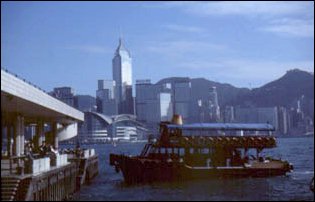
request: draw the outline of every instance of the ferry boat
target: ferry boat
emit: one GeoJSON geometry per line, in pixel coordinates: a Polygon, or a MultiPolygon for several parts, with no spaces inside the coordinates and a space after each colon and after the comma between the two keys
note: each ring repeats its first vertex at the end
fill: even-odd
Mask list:
{"type": "Polygon", "coordinates": [[[225,123],[207,123],[185,124],[175,124],[168,122],[161,122],[160,127],[160,137],[155,143],[147,143],[139,156],[131,156],[114,154],[110,154],[110,165],[115,167],[117,173],[121,171],[127,184],[142,183],[147,183],[159,181],[181,181],[195,179],[217,178],[256,177],[265,177],[279,175],[283,175],[293,170],[293,166],[287,161],[261,156],[262,150],[276,147],[276,139],[271,135],[275,128],[269,124],[247,124],[225,123]]]}

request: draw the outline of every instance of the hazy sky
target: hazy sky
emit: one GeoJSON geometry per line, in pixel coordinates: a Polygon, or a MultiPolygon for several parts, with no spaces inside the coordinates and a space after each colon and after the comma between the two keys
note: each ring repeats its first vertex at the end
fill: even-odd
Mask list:
{"type": "Polygon", "coordinates": [[[112,59],[121,33],[133,59],[133,80],[142,79],[151,79],[154,83],[163,78],[173,76],[203,77],[207,79],[225,83],[229,83],[238,87],[258,87],[283,75],[287,70],[295,68],[314,72],[314,2],[309,2],[1,2],[1,66],[17,74],[48,91],[60,86],[72,86],[77,94],[89,94],[95,96],[98,79],[112,79],[112,59]]]}

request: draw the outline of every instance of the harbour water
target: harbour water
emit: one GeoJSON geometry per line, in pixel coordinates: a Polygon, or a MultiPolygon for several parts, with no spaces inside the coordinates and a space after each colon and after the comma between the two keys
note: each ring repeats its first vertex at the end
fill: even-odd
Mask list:
{"type": "Polygon", "coordinates": [[[314,137],[282,138],[277,138],[278,147],[273,149],[266,150],[267,155],[277,158],[286,159],[294,165],[294,171],[286,176],[281,176],[265,178],[222,179],[193,181],[170,183],[157,183],[148,185],[126,186],[123,182],[123,177],[121,173],[116,173],[114,168],[109,165],[109,153],[121,153],[133,155],[139,154],[145,143],[122,143],[115,146],[111,144],[83,145],[82,147],[91,148],[95,148],[99,158],[99,174],[89,186],[85,186],[74,196],[74,200],[84,201],[109,200],[107,201],[118,200],[128,200],[132,201],[139,200],[182,200],[186,201],[193,200],[271,200],[314,200],[314,193],[310,191],[309,186],[311,180],[314,175],[314,137]]]}

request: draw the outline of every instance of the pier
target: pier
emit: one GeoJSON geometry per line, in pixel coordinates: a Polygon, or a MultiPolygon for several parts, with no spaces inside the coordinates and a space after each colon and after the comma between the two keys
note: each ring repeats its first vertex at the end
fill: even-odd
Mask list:
{"type": "Polygon", "coordinates": [[[38,87],[12,73],[4,69],[1,69],[1,136],[2,140],[1,163],[1,201],[29,200],[40,201],[55,201],[68,199],[76,191],[80,189],[81,185],[89,181],[98,174],[98,156],[93,149],[85,150],[78,148],[61,152],[59,148],[59,141],[67,140],[77,135],[77,128],[78,122],[84,121],[84,114],[80,111],[52,97],[38,87]],[[33,125],[36,133],[31,139],[26,140],[25,133],[25,127],[33,125]]]}
{"type": "Polygon", "coordinates": [[[77,191],[78,191],[83,184],[88,183],[98,174],[98,158],[93,149],[89,150],[85,150],[83,157],[73,157],[69,159],[66,157],[71,156],[71,154],[61,154],[56,166],[51,166],[48,164],[49,158],[43,158],[34,160],[31,164],[25,163],[24,165],[26,173],[20,173],[19,165],[15,162],[11,162],[11,168],[9,168],[10,159],[1,159],[1,201],[13,201],[17,200],[24,201],[56,201],[68,199],[77,191]]]}

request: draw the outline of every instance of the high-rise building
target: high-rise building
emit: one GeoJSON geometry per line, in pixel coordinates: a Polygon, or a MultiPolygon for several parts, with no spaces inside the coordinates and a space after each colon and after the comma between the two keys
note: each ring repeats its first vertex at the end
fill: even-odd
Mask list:
{"type": "Polygon", "coordinates": [[[164,85],[164,88],[171,89],[172,95],[172,100],[171,100],[173,108],[173,112],[176,114],[180,114],[182,117],[183,121],[187,123],[189,120],[190,111],[191,89],[191,83],[189,78],[177,78],[166,82],[164,85]]]}
{"type": "Polygon", "coordinates": [[[96,111],[96,101],[95,97],[88,95],[78,95],[74,96],[74,107],[81,111],[85,112],[86,111],[96,111]]]}
{"type": "MultiPolygon", "coordinates": [[[[148,116],[153,114],[151,113],[147,113],[147,109],[149,109],[150,101],[156,102],[156,100],[154,100],[154,95],[153,91],[154,87],[151,83],[152,82],[148,79],[149,80],[137,80],[136,83],[136,111],[137,119],[141,122],[153,122],[149,120],[156,120],[153,118],[151,118],[148,116]]],[[[155,108],[150,107],[151,111],[155,108]]]]}
{"type": "Polygon", "coordinates": [[[161,80],[155,84],[151,84],[150,80],[136,80],[136,105],[137,119],[140,121],[157,123],[161,121],[171,120],[173,114],[181,114],[184,123],[205,122],[218,122],[220,119],[220,108],[219,108],[217,92],[215,87],[211,87],[209,92],[209,87],[201,88],[206,90],[198,93],[199,85],[197,82],[194,87],[191,79],[187,77],[174,77],[170,78],[166,78],[161,80]]]}
{"type": "Polygon", "coordinates": [[[224,112],[223,119],[225,123],[231,123],[235,122],[235,120],[234,107],[232,106],[226,106],[224,112]]]}
{"type": "Polygon", "coordinates": [[[279,107],[278,110],[279,127],[279,132],[280,130],[281,134],[288,134],[289,128],[289,119],[287,111],[288,110],[284,107],[279,107]]]}
{"type": "Polygon", "coordinates": [[[100,113],[107,115],[117,115],[118,113],[118,108],[117,103],[115,97],[115,81],[111,80],[98,80],[98,89],[96,92],[96,99],[97,111],[100,113]]]}
{"type": "Polygon", "coordinates": [[[118,113],[121,114],[134,114],[133,110],[132,85],[132,59],[130,53],[125,47],[123,43],[121,37],[119,40],[119,45],[116,50],[115,55],[112,61],[113,75],[113,80],[114,80],[116,84],[115,89],[115,99],[118,106],[118,113]]]}
{"type": "Polygon", "coordinates": [[[58,99],[71,106],[74,107],[74,89],[70,87],[56,87],[58,88],[53,88],[55,89],[51,92],[49,94],[54,97],[58,99]]]}
{"type": "Polygon", "coordinates": [[[216,87],[211,87],[210,90],[209,94],[210,98],[209,103],[209,107],[210,115],[209,113],[210,119],[210,121],[213,122],[218,122],[220,119],[220,109],[218,103],[218,99],[217,94],[216,87]]]}
{"type": "Polygon", "coordinates": [[[141,122],[145,122],[146,124],[153,125],[162,121],[170,121],[172,117],[173,113],[172,96],[171,87],[167,83],[155,84],[151,84],[150,80],[136,80],[136,107],[137,119],[141,122]]]}
{"type": "Polygon", "coordinates": [[[158,108],[160,121],[170,121],[170,120],[173,115],[172,104],[171,97],[171,93],[166,92],[162,92],[158,94],[158,98],[159,104],[158,108]]]}
{"type": "Polygon", "coordinates": [[[150,80],[136,80],[136,105],[137,119],[153,125],[162,121],[170,121],[174,113],[175,114],[180,114],[184,122],[187,123],[189,122],[190,109],[191,93],[191,86],[189,78],[181,78],[178,77],[174,78],[167,78],[161,80],[155,84],[151,84],[150,80]]]}
{"type": "Polygon", "coordinates": [[[208,82],[207,80],[200,78],[196,78],[198,79],[190,79],[191,85],[191,90],[190,113],[190,122],[217,122],[221,121],[219,104],[220,102],[217,89],[214,82],[208,82]]]}
{"type": "Polygon", "coordinates": [[[107,94],[108,99],[114,99],[115,97],[115,81],[111,80],[98,80],[98,90],[100,90],[107,89],[108,91],[108,96],[107,94]]]}
{"type": "Polygon", "coordinates": [[[123,100],[120,105],[121,105],[121,112],[125,114],[134,114],[134,99],[132,95],[132,85],[126,85],[125,88],[125,92],[124,94],[125,96],[123,100]]]}
{"type": "Polygon", "coordinates": [[[236,122],[243,123],[267,123],[272,124],[275,128],[277,130],[279,129],[278,118],[278,112],[277,107],[242,107],[244,108],[239,107],[235,107],[235,118],[236,122]]]}

